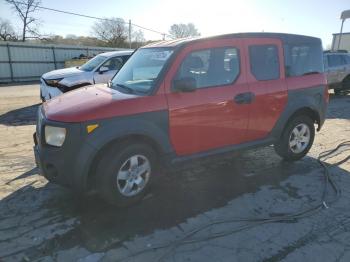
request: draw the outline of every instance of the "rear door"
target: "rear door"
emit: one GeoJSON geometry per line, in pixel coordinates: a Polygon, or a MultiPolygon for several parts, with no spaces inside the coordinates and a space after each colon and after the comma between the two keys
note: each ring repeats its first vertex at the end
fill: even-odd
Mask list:
{"type": "Polygon", "coordinates": [[[247,58],[247,80],[250,92],[254,94],[254,101],[252,102],[248,127],[247,137],[250,141],[263,139],[267,137],[276,123],[287,103],[287,89],[285,79],[284,59],[282,41],[278,39],[266,38],[249,38],[244,39],[245,47],[245,54],[247,58]]]}
{"type": "Polygon", "coordinates": [[[186,155],[205,151],[230,145],[238,144],[246,141],[246,135],[249,113],[249,97],[244,96],[248,91],[244,69],[246,64],[243,55],[242,39],[217,39],[203,41],[191,44],[180,51],[165,79],[165,87],[169,107],[170,135],[171,141],[178,155],[186,155]],[[174,80],[189,78],[196,80],[196,89],[192,92],[175,92],[171,89],[174,80]]]}
{"type": "Polygon", "coordinates": [[[348,54],[342,54],[340,55],[342,60],[342,65],[339,71],[339,80],[342,81],[346,78],[350,71],[350,58],[348,54]]]}
{"type": "Polygon", "coordinates": [[[344,70],[345,72],[344,66],[345,68],[345,62],[341,54],[330,54],[328,56],[327,54],[328,60],[328,69],[327,75],[328,83],[331,84],[336,84],[341,82],[343,78],[344,70]]]}

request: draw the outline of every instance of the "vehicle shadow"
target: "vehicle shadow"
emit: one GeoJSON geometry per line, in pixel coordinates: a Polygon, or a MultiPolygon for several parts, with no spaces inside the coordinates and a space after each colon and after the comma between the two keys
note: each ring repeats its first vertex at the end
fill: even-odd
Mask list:
{"type": "Polygon", "coordinates": [[[39,80],[33,81],[17,82],[13,82],[9,83],[3,82],[0,83],[0,88],[3,87],[20,86],[18,85],[23,86],[32,85],[36,84],[40,84],[40,81],[39,80]]]}
{"type": "Polygon", "coordinates": [[[0,116],[0,124],[8,126],[14,126],[31,125],[35,125],[36,123],[37,111],[40,104],[36,104],[34,105],[33,105],[17,109],[10,111],[0,116]]]}
{"type": "Polygon", "coordinates": [[[350,109],[349,111],[350,105],[350,95],[337,95],[330,94],[330,101],[327,112],[327,118],[330,119],[350,119],[350,109]]]}
{"type": "MultiPolygon", "coordinates": [[[[34,235],[42,237],[43,241],[31,242],[20,251],[16,250],[16,255],[23,254],[28,258],[33,260],[46,256],[50,256],[58,252],[79,246],[85,248],[91,252],[102,252],[118,246],[124,241],[134,237],[151,233],[156,230],[170,228],[184,222],[190,218],[210,210],[224,206],[230,201],[244,194],[256,192],[262,185],[280,186],[281,182],[298,173],[307,173],[319,167],[315,158],[308,157],[295,163],[287,163],[274,156],[272,147],[254,151],[238,155],[231,155],[193,162],[167,172],[158,178],[151,191],[140,203],[128,208],[118,208],[105,203],[94,196],[80,198],[71,191],[49,183],[42,187],[37,187],[29,185],[14,192],[0,201],[0,208],[4,211],[0,217],[11,217],[14,213],[16,217],[25,214],[29,222],[21,227],[35,228],[34,235]],[[76,223],[71,223],[72,218],[76,223]]],[[[11,238],[5,240],[21,242],[26,237],[22,231],[13,231],[11,238]]],[[[0,247],[0,257],[11,257],[11,253],[5,253],[0,247]]],[[[294,198],[295,193],[291,188],[285,188],[289,195],[294,198]]],[[[5,225],[0,218],[0,228],[12,226],[5,225]]],[[[348,172],[338,168],[334,172],[348,172]]],[[[32,176],[35,170],[29,172],[32,176]]]]}

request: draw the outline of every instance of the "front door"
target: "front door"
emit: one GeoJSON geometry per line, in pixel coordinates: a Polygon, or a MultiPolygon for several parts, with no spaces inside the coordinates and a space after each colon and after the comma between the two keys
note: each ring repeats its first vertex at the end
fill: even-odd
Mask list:
{"type": "Polygon", "coordinates": [[[120,69],[123,64],[123,59],[120,57],[113,57],[104,62],[99,68],[101,68],[103,67],[108,69],[108,71],[102,72],[99,71],[99,69],[94,72],[94,80],[95,84],[103,83],[107,83],[117,72],[120,69]]]}
{"type": "Polygon", "coordinates": [[[217,39],[194,43],[181,50],[165,78],[165,89],[167,96],[169,110],[170,134],[171,141],[178,155],[188,155],[226,146],[238,144],[246,141],[246,135],[249,113],[250,94],[245,79],[245,60],[242,56],[242,39],[217,39]],[[192,79],[195,84],[195,90],[190,92],[172,90],[173,83],[182,79],[192,79]]]}

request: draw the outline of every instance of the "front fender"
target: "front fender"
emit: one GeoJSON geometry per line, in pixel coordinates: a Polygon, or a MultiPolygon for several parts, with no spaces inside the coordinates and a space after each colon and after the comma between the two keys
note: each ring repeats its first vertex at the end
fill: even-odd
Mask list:
{"type": "Polygon", "coordinates": [[[96,123],[100,126],[87,137],[87,142],[97,150],[99,150],[110,142],[116,139],[131,135],[140,135],[145,136],[151,139],[159,145],[163,152],[170,152],[172,149],[168,134],[168,113],[165,109],[165,111],[150,112],[129,116],[118,117],[109,119],[94,121],[88,124],[96,123]]]}
{"type": "Polygon", "coordinates": [[[168,134],[168,113],[165,109],[164,111],[151,112],[128,116],[118,117],[101,120],[91,121],[82,123],[81,130],[88,135],[86,135],[78,156],[77,157],[75,175],[76,173],[74,184],[83,188],[87,188],[87,178],[94,159],[102,148],[117,139],[132,135],[144,136],[150,139],[157,144],[162,153],[167,154],[173,151],[168,134]],[[98,124],[98,128],[97,128],[89,134],[87,134],[87,125],[98,124]]]}

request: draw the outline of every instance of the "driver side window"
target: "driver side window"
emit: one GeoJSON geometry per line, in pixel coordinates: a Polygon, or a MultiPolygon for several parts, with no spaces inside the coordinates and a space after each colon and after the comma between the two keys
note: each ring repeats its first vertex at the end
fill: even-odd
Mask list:
{"type": "Polygon", "coordinates": [[[101,67],[104,67],[108,68],[109,71],[114,70],[118,70],[122,67],[123,63],[123,62],[122,58],[118,57],[114,57],[108,60],[104,63],[103,63],[101,67]]]}

